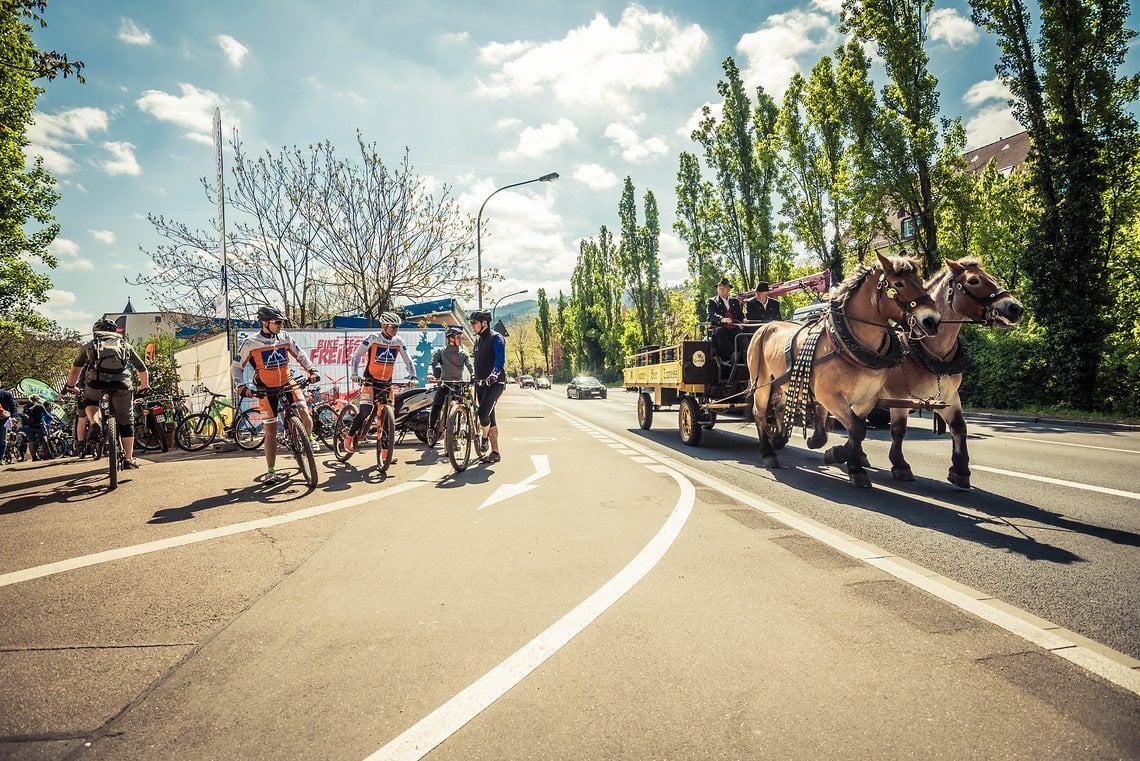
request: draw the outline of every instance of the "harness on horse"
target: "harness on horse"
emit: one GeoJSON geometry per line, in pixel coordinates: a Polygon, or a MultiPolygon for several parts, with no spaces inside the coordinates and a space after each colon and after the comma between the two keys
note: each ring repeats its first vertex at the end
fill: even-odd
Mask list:
{"type": "MultiPolygon", "coordinates": [[[[790,337],[785,348],[786,365],[790,368],[789,385],[785,398],[783,426],[789,432],[798,422],[803,425],[805,439],[807,428],[815,426],[815,399],[810,386],[811,378],[815,364],[813,360],[818,342],[823,333],[823,321],[818,321],[815,326],[802,328],[790,337]],[[800,347],[798,354],[793,361],[792,357],[795,338],[806,328],[810,331],[800,347]]],[[[822,362],[835,356],[834,353],[820,360],[822,362]]]]}
{"type": "Polygon", "coordinates": [[[905,336],[902,337],[904,352],[909,355],[923,368],[932,374],[939,376],[963,374],[969,367],[971,363],[970,355],[964,338],[959,334],[955,354],[948,360],[941,360],[929,353],[923,346],[921,342],[911,341],[905,336]]]}
{"type": "Polygon", "coordinates": [[[887,350],[884,354],[879,354],[860,343],[851,330],[840,306],[833,303],[826,319],[827,328],[832,337],[840,356],[855,364],[872,369],[888,369],[896,366],[904,360],[901,342],[895,332],[889,328],[886,332],[887,350]]]}

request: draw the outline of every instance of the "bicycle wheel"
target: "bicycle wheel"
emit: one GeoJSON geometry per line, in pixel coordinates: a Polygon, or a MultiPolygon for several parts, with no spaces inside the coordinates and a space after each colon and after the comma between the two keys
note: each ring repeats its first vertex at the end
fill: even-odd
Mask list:
{"type": "Polygon", "coordinates": [[[118,482],[119,456],[118,448],[120,444],[117,433],[112,426],[116,425],[111,422],[104,426],[103,436],[105,440],[105,447],[108,460],[110,486],[111,490],[117,488],[118,482]]]}
{"type": "Polygon", "coordinates": [[[176,445],[183,450],[193,452],[202,450],[211,444],[216,438],[218,434],[218,424],[213,418],[203,412],[189,414],[182,419],[176,427],[175,436],[176,445]]]}
{"type": "Polygon", "coordinates": [[[326,403],[320,403],[313,411],[313,431],[326,446],[334,447],[334,434],[338,417],[334,408],[330,405],[326,403]]]}
{"type": "Polygon", "coordinates": [[[157,424],[148,413],[144,418],[135,425],[135,446],[144,451],[159,451],[165,443],[165,437],[162,437],[161,444],[157,428],[157,424]]]}
{"type": "Polygon", "coordinates": [[[234,424],[233,433],[235,441],[240,448],[250,451],[255,450],[262,446],[264,439],[264,426],[259,408],[250,408],[240,414],[234,424]]]}
{"type": "Polygon", "coordinates": [[[352,457],[353,453],[348,451],[344,448],[344,439],[347,435],[357,414],[359,414],[359,408],[354,402],[345,405],[337,417],[333,430],[333,439],[332,446],[334,457],[341,462],[346,462],[352,457]]]}
{"type": "Polygon", "coordinates": [[[386,472],[393,459],[395,440],[395,420],[391,405],[385,404],[380,407],[377,422],[376,451],[378,471],[382,474],[386,472]]]}
{"type": "Polygon", "coordinates": [[[467,468],[470,461],[472,446],[472,426],[468,410],[463,406],[457,404],[452,406],[448,412],[447,422],[445,430],[445,448],[448,458],[456,472],[463,472],[467,468]]]}
{"type": "Polygon", "coordinates": [[[297,464],[306,482],[310,488],[315,488],[317,484],[317,472],[315,459],[312,450],[311,444],[300,419],[290,414],[287,425],[287,433],[289,444],[297,464]]]}

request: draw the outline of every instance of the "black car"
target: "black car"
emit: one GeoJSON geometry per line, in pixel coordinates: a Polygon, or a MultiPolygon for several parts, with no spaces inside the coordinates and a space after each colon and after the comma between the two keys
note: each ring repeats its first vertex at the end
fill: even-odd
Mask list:
{"type": "Polygon", "coordinates": [[[566,392],[568,398],[578,398],[576,399],[596,397],[605,399],[607,395],[607,387],[597,379],[591,376],[577,376],[567,386],[566,392]]]}

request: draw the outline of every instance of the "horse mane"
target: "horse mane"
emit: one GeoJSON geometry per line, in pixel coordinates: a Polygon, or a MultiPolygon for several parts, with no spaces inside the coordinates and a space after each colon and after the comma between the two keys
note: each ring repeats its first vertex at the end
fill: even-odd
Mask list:
{"type": "MultiPolygon", "coordinates": [[[[950,277],[951,270],[948,265],[944,265],[924,283],[924,287],[928,292],[932,291],[934,287],[950,277]]],[[[968,256],[957,260],[960,265],[966,269],[982,270],[982,263],[977,258],[968,256]]]]}
{"type": "MultiPolygon", "coordinates": [[[[850,297],[858,288],[868,274],[879,268],[875,266],[859,263],[854,270],[837,288],[830,301],[839,306],[843,306],[850,297]]],[[[905,256],[886,256],[896,272],[919,272],[919,263],[916,258],[905,256]]]]}

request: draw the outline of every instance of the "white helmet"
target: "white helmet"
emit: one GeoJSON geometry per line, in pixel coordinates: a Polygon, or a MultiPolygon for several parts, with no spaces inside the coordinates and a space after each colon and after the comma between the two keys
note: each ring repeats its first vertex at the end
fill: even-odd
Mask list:
{"type": "Polygon", "coordinates": [[[379,321],[381,326],[399,326],[401,323],[399,316],[392,312],[384,312],[380,317],[379,321]]]}

